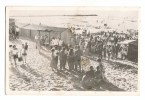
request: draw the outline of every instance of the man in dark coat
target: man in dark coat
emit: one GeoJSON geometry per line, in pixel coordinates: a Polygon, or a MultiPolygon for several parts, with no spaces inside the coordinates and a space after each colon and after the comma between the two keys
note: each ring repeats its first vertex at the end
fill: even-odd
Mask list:
{"type": "Polygon", "coordinates": [[[59,53],[60,66],[60,70],[64,70],[65,68],[66,63],[67,55],[65,52],[65,48],[63,48],[59,53]]]}

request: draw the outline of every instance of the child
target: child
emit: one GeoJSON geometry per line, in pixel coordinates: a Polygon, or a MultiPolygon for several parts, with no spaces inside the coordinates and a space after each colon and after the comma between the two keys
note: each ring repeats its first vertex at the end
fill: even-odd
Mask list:
{"type": "Polygon", "coordinates": [[[25,46],[25,50],[28,50],[28,45],[26,41],[25,46]]]}

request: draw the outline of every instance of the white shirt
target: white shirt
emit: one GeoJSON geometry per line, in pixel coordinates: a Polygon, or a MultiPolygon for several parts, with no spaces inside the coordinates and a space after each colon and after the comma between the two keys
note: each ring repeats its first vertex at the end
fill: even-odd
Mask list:
{"type": "Polygon", "coordinates": [[[19,28],[16,28],[16,32],[19,32],[20,31],[19,28]]]}
{"type": "Polygon", "coordinates": [[[13,49],[13,53],[15,56],[18,52],[18,50],[17,49],[13,49]]]}
{"type": "Polygon", "coordinates": [[[38,40],[38,36],[36,34],[35,39],[36,40],[38,40]]]}

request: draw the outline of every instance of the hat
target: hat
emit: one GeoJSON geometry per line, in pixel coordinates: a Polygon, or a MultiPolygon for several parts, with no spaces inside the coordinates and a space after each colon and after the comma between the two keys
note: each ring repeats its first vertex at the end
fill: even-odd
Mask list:
{"type": "Polygon", "coordinates": [[[16,48],[16,45],[13,45],[13,48],[16,48]]]}
{"type": "Polygon", "coordinates": [[[90,66],[90,69],[93,70],[93,66],[90,66]]]}

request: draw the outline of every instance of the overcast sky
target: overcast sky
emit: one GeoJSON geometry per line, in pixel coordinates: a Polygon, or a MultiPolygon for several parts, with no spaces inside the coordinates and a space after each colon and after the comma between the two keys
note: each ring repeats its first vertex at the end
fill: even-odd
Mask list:
{"type": "Polygon", "coordinates": [[[17,9],[10,10],[9,15],[12,16],[40,16],[44,15],[42,16],[49,15],[75,15],[80,14],[84,15],[95,14],[99,16],[97,17],[106,17],[117,18],[121,18],[128,17],[130,19],[136,19],[134,20],[138,19],[138,10],[136,9],[119,9],[115,8],[113,9],[111,8],[112,9],[107,9],[105,8],[104,10],[100,9],[93,10],[93,9],[88,10],[86,9],[81,9],[83,8],[79,9],[75,8],[76,9],[66,9],[68,8],[64,9],[65,8],[61,9],[56,9],[56,8],[51,10],[49,9],[50,10],[42,9],[30,9],[28,8],[24,10],[25,9],[21,9],[17,8],[17,9]]]}

